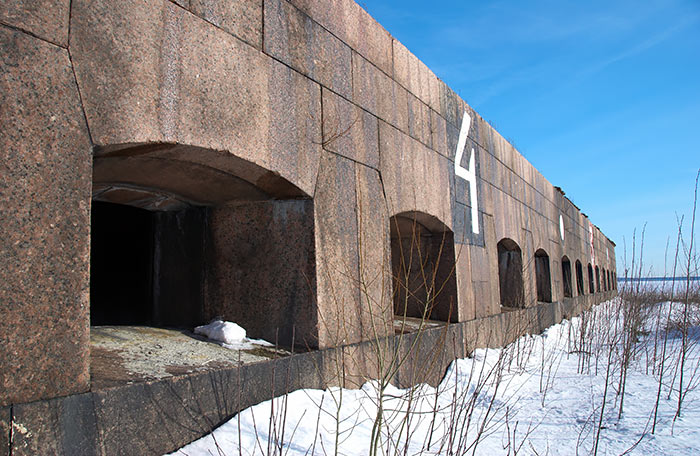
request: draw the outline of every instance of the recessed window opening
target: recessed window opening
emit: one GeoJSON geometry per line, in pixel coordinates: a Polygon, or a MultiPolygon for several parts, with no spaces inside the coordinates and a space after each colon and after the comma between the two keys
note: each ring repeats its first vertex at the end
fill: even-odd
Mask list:
{"type": "Polygon", "coordinates": [[[606,270],[603,268],[602,267],[601,272],[602,278],[601,276],[602,284],[602,289],[605,293],[606,292],[608,291],[607,274],[606,270]]]}
{"type": "Polygon", "coordinates": [[[313,347],[318,344],[318,318],[311,304],[315,299],[315,247],[313,201],[294,185],[271,172],[227,153],[186,146],[160,144],[98,151],[93,163],[93,188],[90,290],[91,322],[93,326],[125,325],[191,329],[217,318],[234,322],[246,329],[248,337],[288,346],[295,344],[313,347]],[[211,162],[223,167],[226,171],[200,164],[211,162]]]}
{"type": "Polygon", "coordinates": [[[593,272],[593,269],[590,263],[588,265],[588,273],[589,293],[593,295],[596,291],[593,272]]]}
{"type": "Polygon", "coordinates": [[[552,302],[551,284],[550,263],[548,254],[542,249],[538,249],[535,253],[535,269],[536,277],[537,299],[538,302],[552,302]]]}
{"type": "Polygon", "coordinates": [[[423,213],[405,212],[390,218],[394,315],[403,318],[416,318],[424,320],[431,320],[456,322],[458,318],[457,311],[457,292],[455,272],[455,258],[453,233],[436,218],[423,213]]]}
{"type": "Polygon", "coordinates": [[[577,295],[580,296],[584,295],[584,287],[583,272],[582,265],[579,259],[575,262],[576,273],[577,295]]]}
{"type": "Polygon", "coordinates": [[[525,307],[525,302],[523,280],[522,253],[520,248],[516,242],[511,239],[505,238],[500,241],[497,245],[499,276],[500,300],[502,308],[521,308],[525,307]]]}
{"type": "Polygon", "coordinates": [[[562,267],[562,277],[563,289],[564,297],[572,297],[572,282],[571,265],[570,261],[567,256],[563,256],[561,261],[562,267]]]}
{"type": "Polygon", "coordinates": [[[597,292],[601,292],[600,277],[600,271],[599,266],[596,266],[595,269],[595,280],[596,284],[595,288],[597,292]]]}

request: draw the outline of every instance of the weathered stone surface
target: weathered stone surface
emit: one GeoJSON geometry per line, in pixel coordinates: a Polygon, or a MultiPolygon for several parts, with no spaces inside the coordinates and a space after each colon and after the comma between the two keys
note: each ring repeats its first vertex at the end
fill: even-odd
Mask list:
{"type": "Polygon", "coordinates": [[[327,150],[364,164],[375,169],[379,167],[378,122],[376,117],[328,90],[323,88],[323,147],[327,150]]]}
{"type": "MultiPolygon", "coordinates": [[[[473,272],[472,268],[471,253],[474,247],[455,243],[455,250],[456,264],[455,273],[458,292],[458,311],[459,321],[465,321],[475,319],[475,302],[474,291],[472,281],[473,272]]],[[[485,249],[478,249],[482,251],[485,249]]]]}
{"type": "Polygon", "coordinates": [[[450,161],[400,131],[385,123],[380,121],[380,168],[390,213],[395,213],[417,211],[434,216],[451,229],[453,224],[451,208],[450,177],[453,167],[450,161]]]}
{"type": "Polygon", "coordinates": [[[429,107],[410,93],[408,95],[408,133],[414,138],[418,140],[427,146],[432,148],[431,119],[429,107]]]}
{"type": "Polygon", "coordinates": [[[0,27],[0,48],[6,51],[0,62],[0,159],[0,259],[5,279],[0,280],[0,300],[3,304],[3,316],[0,320],[0,366],[0,405],[86,391],[88,384],[88,276],[89,256],[90,144],[67,52],[59,48],[20,32],[0,27]]]}
{"type": "Polygon", "coordinates": [[[6,24],[21,29],[57,45],[64,47],[68,46],[68,31],[70,11],[70,0],[5,0],[0,5],[0,24],[6,24]]]}
{"type": "Polygon", "coordinates": [[[313,204],[311,200],[280,200],[248,203],[216,208],[210,212],[211,242],[207,262],[210,266],[206,275],[205,320],[219,316],[242,325],[252,338],[260,338],[289,347],[294,343],[300,346],[318,347],[318,311],[315,300],[316,286],[313,204]]]}
{"type": "Polygon", "coordinates": [[[300,388],[320,388],[327,384],[323,375],[332,369],[334,350],[325,350],[276,359],[265,362],[218,370],[150,383],[135,384],[94,393],[96,413],[100,430],[101,446],[106,454],[161,454],[174,451],[186,444],[205,435],[243,409],[300,388]]]}
{"type": "Polygon", "coordinates": [[[353,54],[353,101],[376,116],[405,132],[408,131],[408,92],[387,75],[361,56],[353,54]]]}
{"type": "Polygon", "coordinates": [[[12,417],[11,411],[11,407],[0,407],[0,455],[5,456],[9,456],[10,444],[11,421],[12,417]]]}
{"type": "Polygon", "coordinates": [[[63,454],[68,455],[90,455],[99,453],[98,434],[92,394],[88,393],[50,400],[17,405],[13,406],[13,429],[11,447],[11,455],[63,454]]]}
{"type": "MultiPolygon", "coordinates": [[[[172,451],[205,434],[222,421],[222,415],[228,411],[230,403],[235,413],[235,404],[240,401],[240,396],[232,396],[224,401],[220,382],[214,381],[213,373],[192,375],[153,383],[141,383],[118,388],[108,389],[94,393],[95,412],[100,433],[101,447],[105,454],[161,454],[172,451]]],[[[236,383],[240,370],[234,369],[227,372],[233,385],[246,385],[242,382],[236,383]]],[[[249,380],[252,386],[256,384],[249,380]]]]}
{"type": "Polygon", "coordinates": [[[405,88],[424,103],[434,109],[440,110],[440,83],[438,79],[431,70],[402,44],[394,38],[393,46],[394,78],[405,88]]]}
{"type": "Polygon", "coordinates": [[[391,264],[389,230],[389,216],[379,173],[375,170],[361,165],[356,165],[356,185],[358,241],[360,303],[361,303],[364,334],[364,339],[382,337],[393,334],[393,314],[391,264]]]}
{"type": "Polygon", "coordinates": [[[263,0],[187,0],[190,2],[189,9],[196,15],[239,38],[258,49],[262,48],[263,12],[263,0]]]}
{"type": "Polygon", "coordinates": [[[326,347],[358,342],[367,328],[363,328],[362,310],[358,282],[359,269],[357,243],[358,237],[356,195],[356,183],[355,165],[352,161],[334,154],[324,152],[321,159],[314,209],[316,240],[317,297],[320,340],[319,347],[326,347]]]}
{"type": "Polygon", "coordinates": [[[277,173],[312,196],[314,188],[321,142],[320,89],[316,84],[210,24],[163,0],[112,2],[75,0],[72,17],[71,51],[93,138],[99,146],[129,143],[173,142],[224,151],[277,173]]]}
{"type": "Polygon", "coordinates": [[[351,52],[349,47],[291,4],[284,0],[267,0],[265,6],[264,44],[266,53],[276,58],[321,84],[348,99],[352,98],[352,75],[351,52]]]}
{"type": "Polygon", "coordinates": [[[292,3],[359,53],[365,58],[381,69],[388,75],[392,75],[392,39],[388,32],[371,17],[368,13],[352,0],[291,0],[292,3]]]}
{"type": "Polygon", "coordinates": [[[464,357],[464,337],[461,325],[446,325],[446,326],[428,329],[420,332],[403,335],[400,341],[402,351],[401,354],[407,356],[406,362],[400,368],[395,380],[400,387],[424,383],[437,386],[443,378],[447,368],[454,359],[464,357]],[[408,347],[414,348],[409,352],[408,347]]]}

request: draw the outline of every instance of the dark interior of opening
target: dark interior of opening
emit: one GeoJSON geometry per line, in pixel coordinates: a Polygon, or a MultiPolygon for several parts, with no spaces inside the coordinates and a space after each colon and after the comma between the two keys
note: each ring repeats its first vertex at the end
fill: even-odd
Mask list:
{"type": "Polygon", "coordinates": [[[552,302],[551,283],[551,278],[549,257],[545,251],[540,249],[535,252],[535,269],[536,277],[537,299],[538,302],[552,302]]]}
{"type": "Polygon", "coordinates": [[[93,194],[91,248],[91,325],[139,325],[190,329],[216,318],[235,322],[246,329],[248,337],[265,339],[281,346],[300,345],[304,347],[318,347],[318,318],[315,306],[315,246],[313,201],[301,190],[275,173],[228,153],[182,145],[163,144],[127,145],[95,149],[93,164],[93,194]]]}
{"type": "Polygon", "coordinates": [[[595,288],[597,292],[600,292],[601,290],[600,279],[600,270],[598,266],[596,266],[595,269],[595,281],[596,285],[595,288]]]}
{"type": "Polygon", "coordinates": [[[91,325],[151,325],[177,327],[188,327],[202,323],[202,275],[204,260],[204,221],[207,210],[195,207],[172,212],[156,212],[130,206],[105,202],[93,201],[91,227],[91,281],[90,285],[91,325]]]}
{"type": "Polygon", "coordinates": [[[521,308],[525,306],[524,292],[522,270],[522,255],[519,246],[512,239],[503,239],[497,244],[498,258],[500,297],[501,306],[508,308],[521,308]]]}
{"type": "Polygon", "coordinates": [[[602,290],[604,291],[608,291],[608,285],[606,275],[607,274],[605,269],[601,269],[601,273],[602,277],[601,276],[602,284],[602,290]]]}
{"type": "Polygon", "coordinates": [[[437,220],[424,214],[408,213],[392,217],[390,221],[391,231],[391,247],[394,313],[396,316],[456,322],[458,318],[457,311],[457,292],[455,272],[455,259],[453,233],[437,220]]]}
{"type": "Polygon", "coordinates": [[[591,264],[588,264],[588,271],[589,293],[593,294],[596,290],[594,282],[593,271],[591,264]]]}
{"type": "Polygon", "coordinates": [[[571,264],[568,258],[564,256],[561,261],[562,261],[562,273],[563,287],[564,297],[572,297],[572,283],[571,264]]]}
{"type": "Polygon", "coordinates": [[[584,285],[582,265],[580,261],[578,259],[575,264],[576,270],[577,295],[579,296],[584,295],[584,285]]]}

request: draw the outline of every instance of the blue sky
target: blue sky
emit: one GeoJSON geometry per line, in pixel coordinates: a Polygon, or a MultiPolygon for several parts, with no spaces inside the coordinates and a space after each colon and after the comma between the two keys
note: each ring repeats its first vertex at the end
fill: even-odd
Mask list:
{"type": "MultiPolygon", "coordinates": [[[[632,1],[516,1],[364,0],[359,3],[486,119],[553,183],[558,186],[617,244],[618,274],[623,275],[623,249],[627,245],[628,264],[631,255],[633,232],[637,228],[637,240],[646,223],[645,262],[657,276],[664,273],[664,252],[668,238],[674,248],[678,216],[685,215],[685,232],[689,236],[695,176],[700,166],[700,0],[632,1]]],[[[696,224],[696,237],[700,237],[700,219],[696,224]]]]}

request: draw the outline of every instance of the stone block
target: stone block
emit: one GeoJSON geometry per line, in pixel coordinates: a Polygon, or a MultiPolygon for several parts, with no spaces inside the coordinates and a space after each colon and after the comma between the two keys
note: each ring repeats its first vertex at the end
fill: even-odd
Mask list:
{"type": "Polygon", "coordinates": [[[455,272],[458,292],[458,321],[467,321],[475,318],[475,300],[473,286],[473,280],[474,270],[473,272],[471,257],[472,247],[464,245],[456,245],[456,268],[455,272]]]}
{"type": "Polygon", "coordinates": [[[380,169],[390,215],[400,212],[414,210],[416,203],[415,189],[413,185],[413,156],[409,137],[385,122],[379,122],[380,169]]]}
{"type": "Polygon", "coordinates": [[[205,320],[220,316],[240,324],[246,328],[250,337],[263,339],[286,346],[296,345],[318,347],[318,314],[315,298],[315,265],[314,206],[312,200],[296,199],[255,202],[212,208],[209,223],[211,245],[207,253],[207,269],[205,279],[205,320]]]}
{"type": "Polygon", "coordinates": [[[494,155],[494,150],[493,152],[494,144],[494,130],[489,123],[480,116],[478,116],[477,128],[478,130],[478,141],[481,147],[483,147],[489,154],[494,155]]]}
{"type": "Polygon", "coordinates": [[[264,51],[321,84],[348,99],[352,98],[352,76],[351,51],[349,47],[298,9],[285,0],[266,0],[265,6],[264,51]]]}
{"type": "Polygon", "coordinates": [[[263,0],[188,0],[190,4],[188,8],[195,14],[205,20],[230,33],[258,49],[262,49],[263,13],[263,0]]]}
{"type": "Polygon", "coordinates": [[[440,96],[440,108],[439,112],[450,124],[460,129],[463,113],[460,108],[463,106],[460,98],[448,85],[441,81],[440,80],[439,88],[440,96]]]}
{"type": "Polygon", "coordinates": [[[414,182],[417,187],[416,194],[416,210],[435,216],[445,224],[448,228],[452,229],[452,193],[451,189],[454,169],[452,162],[414,140],[414,157],[413,161],[414,169],[414,182]]]}
{"type": "Polygon", "coordinates": [[[353,54],[353,101],[379,118],[403,131],[408,131],[408,94],[406,90],[368,61],[358,54],[353,54]]]}
{"type": "Polygon", "coordinates": [[[354,344],[347,345],[342,347],[342,383],[345,388],[359,388],[366,382],[370,380],[375,380],[384,376],[386,370],[390,368],[390,362],[393,355],[394,342],[393,337],[384,337],[382,338],[354,344]],[[380,359],[384,360],[384,364],[380,366],[380,359]]]}
{"type": "Polygon", "coordinates": [[[351,14],[346,23],[348,32],[348,43],[355,50],[379,68],[388,75],[393,75],[392,46],[392,37],[384,28],[361,7],[353,0],[343,0],[352,4],[348,8],[351,14]]]}
{"type": "Polygon", "coordinates": [[[121,2],[76,0],[73,4],[71,43],[71,53],[93,140],[100,146],[140,143],[176,143],[223,151],[276,173],[312,196],[314,190],[321,144],[321,118],[320,87],[312,81],[205,21],[164,0],[128,1],[121,2]]]}
{"type": "Polygon", "coordinates": [[[301,387],[319,388],[321,384],[311,358],[318,358],[316,354],[304,354],[295,356],[270,360],[264,363],[255,363],[203,373],[171,378],[156,382],[136,384],[94,392],[95,407],[100,433],[103,454],[161,454],[174,451],[186,444],[207,434],[234,414],[243,409],[301,387]]]}
{"type": "Polygon", "coordinates": [[[323,93],[323,146],[326,150],[336,153],[373,168],[379,168],[378,121],[376,117],[339,96],[324,88],[323,93]]]}
{"type": "Polygon", "coordinates": [[[352,0],[290,0],[294,5],[339,38],[388,75],[392,75],[392,39],[388,32],[369,15],[365,10],[352,0]]]}
{"type": "Polygon", "coordinates": [[[448,148],[447,125],[445,119],[435,111],[431,109],[430,111],[431,141],[431,147],[440,154],[448,158],[454,159],[455,151],[448,148]]]}
{"type": "Polygon", "coordinates": [[[356,197],[356,180],[355,165],[352,161],[337,155],[324,152],[321,159],[314,209],[316,241],[317,296],[319,327],[319,347],[327,347],[357,342],[362,339],[362,309],[360,300],[358,255],[357,244],[358,237],[356,197]]]}
{"type": "Polygon", "coordinates": [[[453,164],[448,160],[402,132],[383,122],[380,122],[380,168],[390,214],[415,211],[426,213],[437,218],[451,230],[453,225],[452,208],[451,180],[453,164]]]}
{"type": "Polygon", "coordinates": [[[107,389],[94,393],[95,411],[100,432],[101,446],[104,454],[161,454],[174,451],[180,447],[208,433],[226,417],[236,412],[244,399],[256,387],[261,391],[269,391],[262,379],[247,377],[239,368],[226,371],[225,381],[216,372],[192,375],[150,383],[139,383],[118,388],[107,389]],[[239,386],[238,394],[225,394],[234,389],[234,385],[239,386]]]}
{"type": "Polygon", "coordinates": [[[461,324],[452,324],[423,330],[419,332],[406,334],[399,339],[401,346],[401,354],[407,356],[406,360],[400,367],[395,380],[397,384],[401,387],[425,383],[435,386],[442,380],[449,365],[453,360],[464,356],[464,337],[461,324]],[[408,351],[408,347],[412,347],[412,351],[408,351]]]}
{"type": "MultiPolygon", "coordinates": [[[[479,185],[480,199],[480,208],[485,214],[493,215],[494,211],[493,192],[493,187],[491,184],[480,178],[478,180],[479,185]]],[[[490,161],[487,159],[483,162],[487,163],[490,161]]],[[[483,153],[482,156],[487,155],[489,154],[483,153]]]]}
{"type": "Polygon", "coordinates": [[[415,84],[411,70],[412,70],[412,60],[417,59],[402,43],[395,39],[392,40],[393,52],[393,78],[412,93],[415,95],[415,84]]]}
{"type": "Polygon", "coordinates": [[[0,125],[0,175],[0,262],[5,279],[0,282],[0,301],[3,307],[0,329],[3,340],[0,353],[0,406],[81,392],[88,388],[89,324],[89,258],[91,147],[67,51],[17,31],[0,26],[0,46],[6,53],[0,63],[0,125]]]}
{"type": "Polygon", "coordinates": [[[59,46],[64,47],[68,46],[70,8],[71,0],[5,0],[0,5],[0,24],[6,24],[18,28],[59,46]]]}
{"type": "Polygon", "coordinates": [[[98,431],[92,394],[80,394],[61,398],[14,405],[13,411],[11,455],[19,455],[55,454],[76,455],[99,454],[98,431]]]}
{"type": "Polygon", "coordinates": [[[430,109],[427,105],[410,93],[407,94],[408,104],[408,133],[414,138],[418,140],[427,146],[432,148],[431,121],[430,109]]]}
{"type": "Polygon", "coordinates": [[[363,333],[365,338],[385,337],[393,333],[392,268],[391,264],[389,215],[379,171],[356,164],[357,218],[358,234],[359,282],[363,333]]]}
{"type": "Polygon", "coordinates": [[[361,7],[352,0],[291,0],[291,3],[301,10],[375,65],[388,75],[392,75],[392,40],[391,35],[361,7]]]}
{"type": "Polygon", "coordinates": [[[425,104],[429,105],[435,109],[439,109],[439,83],[437,78],[428,67],[413,54],[401,43],[394,39],[393,44],[394,74],[394,79],[425,104]]]}

